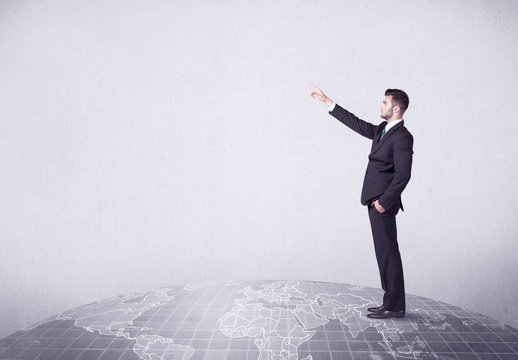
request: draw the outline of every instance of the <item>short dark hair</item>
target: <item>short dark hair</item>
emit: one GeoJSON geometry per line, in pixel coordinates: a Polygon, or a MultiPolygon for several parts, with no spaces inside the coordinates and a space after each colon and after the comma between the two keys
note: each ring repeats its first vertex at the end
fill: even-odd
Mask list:
{"type": "Polygon", "coordinates": [[[408,107],[409,103],[409,98],[407,94],[403,91],[398,89],[387,89],[385,92],[385,96],[392,96],[392,101],[393,105],[395,105],[399,106],[402,112],[405,112],[408,107]]]}

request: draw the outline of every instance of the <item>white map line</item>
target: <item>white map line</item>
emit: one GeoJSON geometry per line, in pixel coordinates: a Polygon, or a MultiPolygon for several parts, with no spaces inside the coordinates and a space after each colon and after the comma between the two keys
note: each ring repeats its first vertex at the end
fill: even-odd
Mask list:
{"type": "MultiPolygon", "coordinates": [[[[426,336],[422,339],[418,331],[420,326],[438,333],[456,331],[455,324],[467,326],[479,325],[489,329],[506,329],[505,325],[485,316],[446,304],[442,305],[429,299],[408,295],[413,301],[405,319],[373,320],[364,315],[366,306],[374,303],[373,295],[378,296],[378,290],[344,284],[282,280],[284,281],[253,282],[251,286],[261,285],[258,291],[248,285],[237,291],[233,308],[219,319],[219,330],[229,338],[252,337],[259,352],[258,360],[297,360],[300,346],[311,339],[319,328],[337,319],[354,339],[372,326],[382,338],[378,343],[385,352],[397,359],[439,359],[438,355],[427,345],[426,336]],[[413,339],[403,334],[416,334],[413,339]],[[398,345],[404,340],[405,346],[398,345]]],[[[135,342],[133,350],[141,359],[148,360],[190,359],[195,352],[194,348],[175,343],[173,338],[157,335],[158,329],[134,325],[135,320],[150,310],[163,306],[175,297],[168,294],[174,290],[191,292],[210,285],[217,285],[235,287],[240,285],[239,280],[215,283],[187,284],[180,287],[165,287],[142,293],[133,293],[103,300],[69,310],[22,331],[26,331],[53,320],[73,320],[75,325],[88,331],[106,335],[122,337],[135,342]]],[[[308,355],[303,360],[312,360],[312,356],[308,355]]],[[[440,359],[450,359],[442,354],[440,359]]],[[[370,348],[372,343],[366,338],[370,348]]]]}
{"type": "MultiPolygon", "coordinates": [[[[374,327],[383,338],[380,344],[387,353],[397,358],[418,359],[422,356],[439,358],[433,351],[425,351],[426,345],[419,337],[406,346],[395,348],[392,342],[400,340],[402,333],[417,332],[419,323],[435,330],[443,330],[450,325],[438,311],[430,310],[414,310],[420,316],[418,322],[408,319],[404,321],[386,320],[373,320],[364,316],[365,307],[373,303],[373,299],[362,297],[362,287],[343,285],[341,291],[337,290],[336,284],[317,283],[315,287],[313,283],[296,281],[280,281],[262,284],[262,289],[255,290],[247,286],[237,292],[243,296],[235,299],[235,305],[220,321],[219,330],[229,337],[253,337],[260,353],[258,360],[275,359],[293,360],[298,358],[297,347],[312,337],[316,329],[332,320],[340,320],[343,326],[348,328],[353,339],[370,327],[374,327]],[[278,332],[277,330],[281,323],[281,313],[284,320],[291,332],[278,332]],[[312,287],[320,289],[317,294],[310,294],[299,289],[312,287]],[[264,308],[262,301],[272,304],[273,308],[264,308]],[[353,288],[356,294],[344,292],[353,288]],[[293,331],[299,331],[299,336],[292,336],[293,331]],[[290,324],[289,317],[294,320],[290,324]]],[[[286,328],[284,322],[281,327],[286,328]]]]}
{"type": "Polygon", "coordinates": [[[194,348],[173,343],[173,339],[155,335],[142,334],[138,336],[132,336],[126,329],[151,330],[147,327],[138,328],[134,326],[134,321],[148,311],[165,304],[175,297],[167,294],[172,288],[160,288],[153,291],[149,291],[143,294],[132,294],[121,296],[90,304],[66,311],[56,316],[55,320],[74,320],[76,326],[91,332],[95,331],[103,335],[122,337],[135,342],[133,349],[135,354],[144,360],[166,360],[173,359],[188,360],[195,352],[194,348]],[[168,344],[167,349],[159,345],[168,344]],[[139,301],[129,301],[135,299],[139,301]]]}

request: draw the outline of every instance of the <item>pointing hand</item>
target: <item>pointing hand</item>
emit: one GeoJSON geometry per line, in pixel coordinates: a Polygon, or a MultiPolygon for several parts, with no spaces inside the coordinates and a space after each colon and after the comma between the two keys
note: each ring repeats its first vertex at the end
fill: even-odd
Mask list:
{"type": "Polygon", "coordinates": [[[315,88],[314,89],[311,94],[311,97],[316,98],[317,98],[323,102],[324,102],[329,106],[334,102],[326,96],[320,88],[313,84],[311,85],[315,88]]]}

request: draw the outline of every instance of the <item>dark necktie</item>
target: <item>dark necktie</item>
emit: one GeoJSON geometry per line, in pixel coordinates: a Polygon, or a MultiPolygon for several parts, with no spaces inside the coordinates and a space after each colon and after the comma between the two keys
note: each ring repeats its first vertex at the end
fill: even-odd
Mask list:
{"type": "Polygon", "coordinates": [[[381,140],[385,134],[386,132],[385,128],[384,128],[381,134],[380,139],[381,140]]]}

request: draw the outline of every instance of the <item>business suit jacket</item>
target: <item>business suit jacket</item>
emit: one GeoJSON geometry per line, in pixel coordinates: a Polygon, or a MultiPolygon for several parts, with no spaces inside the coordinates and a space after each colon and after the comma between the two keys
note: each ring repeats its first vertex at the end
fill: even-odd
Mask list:
{"type": "Polygon", "coordinates": [[[404,125],[403,121],[394,126],[379,140],[381,134],[387,123],[385,121],[376,126],[358,118],[353,114],[336,104],[330,114],[347,126],[361,135],[373,140],[369,160],[364,179],[361,197],[361,204],[366,205],[377,199],[380,205],[387,210],[397,206],[403,210],[401,195],[411,177],[411,172],[413,149],[413,137],[404,125]]]}

